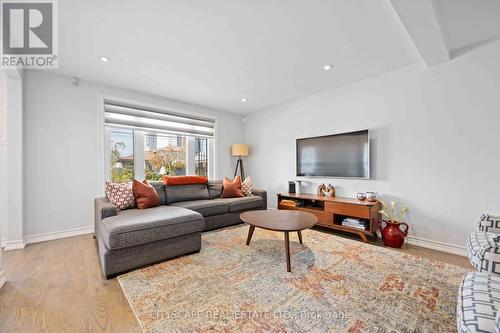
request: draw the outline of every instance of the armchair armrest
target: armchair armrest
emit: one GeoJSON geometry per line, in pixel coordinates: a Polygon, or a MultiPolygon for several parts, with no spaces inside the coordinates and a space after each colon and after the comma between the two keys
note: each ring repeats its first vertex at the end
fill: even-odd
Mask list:
{"type": "Polygon", "coordinates": [[[267,192],[264,190],[256,189],[252,189],[252,191],[253,195],[257,196],[261,196],[259,197],[263,198],[263,209],[266,210],[267,208],[267,192]]]}
{"type": "Polygon", "coordinates": [[[97,223],[103,219],[108,217],[117,215],[117,208],[115,205],[108,201],[109,200],[105,197],[101,197],[99,198],[95,198],[94,200],[95,214],[95,222],[97,223]]]}
{"type": "Polygon", "coordinates": [[[499,239],[500,235],[494,233],[481,231],[477,231],[469,234],[466,240],[467,255],[472,265],[480,272],[494,273],[500,276],[500,248],[499,239]]]}
{"type": "Polygon", "coordinates": [[[498,234],[500,234],[500,216],[494,216],[486,214],[483,214],[479,219],[478,225],[478,229],[479,231],[490,232],[498,234]]]}

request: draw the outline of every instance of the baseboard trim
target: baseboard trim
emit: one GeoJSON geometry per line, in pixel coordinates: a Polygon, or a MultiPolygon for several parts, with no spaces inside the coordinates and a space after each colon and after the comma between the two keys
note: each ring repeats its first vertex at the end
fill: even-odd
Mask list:
{"type": "MultiPolygon", "coordinates": [[[[411,245],[417,246],[434,250],[447,253],[453,254],[466,257],[467,255],[465,246],[460,246],[444,242],[427,239],[413,236],[409,236],[406,238],[406,242],[411,245]]],[[[276,210],[276,207],[268,207],[268,210],[276,210]]]]}
{"type": "Polygon", "coordinates": [[[0,271],[0,290],[6,282],[6,277],[4,271],[0,271]]]}
{"type": "Polygon", "coordinates": [[[24,238],[21,240],[15,240],[11,241],[7,240],[4,240],[2,246],[4,251],[8,251],[15,250],[24,249],[26,245],[26,239],[24,238]]]}
{"type": "Polygon", "coordinates": [[[462,256],[467,256],[465,246],[460,246],[448,243],[433,240],[412,236],[408,236],[407,239],[408,244],[422,247],[443,252],[457,255],[462,256]]]}
{"type": "Polygon", "coordinates": [[[32,235],[26,237],[26,244],[31,244],[43,242],[60,239],[70,237],[77,236],[94,233],[94,226],[88,226],[90,227],[85,227],[65,230],[63,231],[52,232],[40,234],[32,235]]]}

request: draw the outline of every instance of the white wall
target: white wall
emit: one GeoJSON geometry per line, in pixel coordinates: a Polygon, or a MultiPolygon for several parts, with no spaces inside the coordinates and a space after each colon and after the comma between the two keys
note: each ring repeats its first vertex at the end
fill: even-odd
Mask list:
{"type": "Polygon", "coordinates": [[[98,148],[101,144],[100,131],[102,124],[99,111],[102,95],[115,96],[177,109],[217,117],[217,176],[232,175],[234,162],[230,155],[230,144],[242,141],[242,127],[241,116],[212,109],[127,90],[82,81],[78,87],[72,87],[70,78],[39,71],[27,71],[25,77],[25,126],[24,130],[25,190],[25,223],[27,236],[85,227],[93,225],[93,198],[103,192],[99,178],[99,162],[101,158],[98,148]]]}
{"type": "Polygon", "coordinates": [[[24,198],[23,193],[24,189],[23,184],[23,152],[22,150],[23,144],[23,84],[22,79],[16,71],[14,75],[8,75],[7,78],[7,188],[8,192],[7,209],[8,222],[7,233],[9,240],[14,240],[18,241],[23,239],[23,210],[24,198]]]}
{"type": "MultiPolygon", "coordinates": [[[[299,137],[314,136],[367,128],[373,131],[373,180],[308,179],[308,192],[314,192],[317,184],[323,181],[338,186],[338,195],[352,197],[357,191],[376,191],[385,199],[399,201],[410,208],[409,220],[412,236],[463,246],[466,234],[474,230],[478,216],[482,213],[500,213],[500,40],[473,52],[433,68],[415,65],[253,114],[248,115],[244,131],[245,141],[251,145],[251,154],[246,165],[248,174],[254,177],[255,186],[268,189],[269,206],[276,206],[276,193],[286,191],[288,180],[295,179],[295,139],[299,137]]],[[[324,75],[336,75],[334,70],[324,75]]]]}
{"type": "Polygon", "coordinates": [[[0,109],[1,107],[0,118],[0,208],[0,223],[2,246],[8,249],[24,248],[24,239],[23,208],[24,198],[23,193],[24,189],[23,182],[23,109],[23,75],[22,71],[16,70],[3,70],[1,73],[1,82],[0,86],[1,96],[0,109]]]}
{"type": "MultiPolygon", "coordinates": [[[[7,188],[6,184],[7,174],[6,160],[7,156],[7,128],[6,124],[7,118],[7,114],[6,110],[7,104],[7,77],[4,71],[0,71],[0,243],[2,243],[7,225],[7,188]]],[[[3,270],[2,261],[2,249],[0,245],[0,289],[2,288],[6,281],[5,275],[3,270]]]]}
{"type": "Polygon", "coordinates": [[[7,76],[4,71],[0,71],[0,240],[3,240],[6,234],[7,226],[7,171],[7,116],[7,76]]]}

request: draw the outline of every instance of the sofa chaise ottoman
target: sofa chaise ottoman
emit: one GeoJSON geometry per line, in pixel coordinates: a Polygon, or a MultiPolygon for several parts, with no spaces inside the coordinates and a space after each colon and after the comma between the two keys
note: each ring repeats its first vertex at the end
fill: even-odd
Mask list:
{"type": "Polygon", "coordinates": [[[151,182],[160,196],[160,206],[141,210],[137,209],[117,210],[115,206],[105,198],[98,198],[94,199],[95,211],[95,233],[101,265],[104,275],[108,278],[129,270],[182,255],[198,252],[201,247],[201,232],[241,223],[239,216],[244,211],[252,210],[267,209],[267,195],[265,191],[253,190],[253,196],[236,198],[220,198],[222,191],[222,181],[210,181],[206,184],[201,184],[166,186],[159,182],[151,182]]]}

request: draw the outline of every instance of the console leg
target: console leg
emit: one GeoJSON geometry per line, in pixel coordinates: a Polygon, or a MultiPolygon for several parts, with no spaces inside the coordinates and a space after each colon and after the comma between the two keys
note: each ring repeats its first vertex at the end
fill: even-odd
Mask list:
{"type": "Polygon", "coordinates": [[[361,232],[357,234],[361,237],[361,239],[364,241],[362,242],[368,243],[368,240],[364,232],[361,232]]]}

